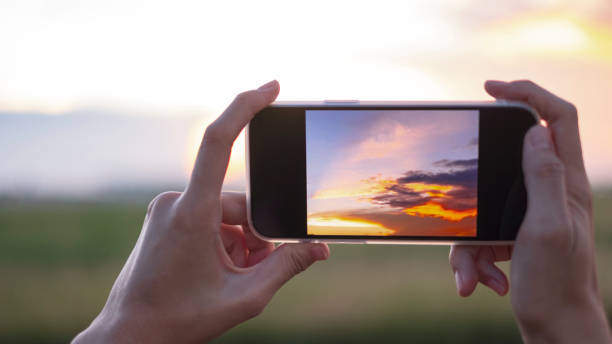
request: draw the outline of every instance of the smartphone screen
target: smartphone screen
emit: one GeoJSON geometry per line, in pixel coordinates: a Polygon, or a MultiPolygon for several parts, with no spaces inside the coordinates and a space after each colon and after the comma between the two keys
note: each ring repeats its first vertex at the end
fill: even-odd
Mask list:
{"type": "Polygon", "coordinates": [[[520,104],[463,103],[457,104],[405,105],[401,104],[311,105],[272,105],[259,112],[247,127],[249,182],[248,206],[252,229],[264,238],[275,240],[331,240],[336,242],[347,239],[368,242],[409,242],[510,241],[515,239],[526,209],[526,195],[521,168],[523,139],[526,131],[539,120],[530,109],[520,104]]]}
{"type": "Polygon", "coordinates": [[[477,237],[477,221],[479,116],[478,110],[307,110],[305,115],[307,200],[307,235],[378,236],[418,236],[477,237]]]}

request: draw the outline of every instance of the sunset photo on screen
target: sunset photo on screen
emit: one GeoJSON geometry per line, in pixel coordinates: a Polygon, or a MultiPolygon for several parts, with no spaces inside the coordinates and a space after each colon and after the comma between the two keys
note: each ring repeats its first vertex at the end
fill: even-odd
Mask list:
{"type": "Polygon", "coordinates": [[[307,230],[309,235],[412,236],[476,237],[478,162],[478,131],[479,115],[477,110],[307,110],[306,115],[307,196],[307,230]]]}

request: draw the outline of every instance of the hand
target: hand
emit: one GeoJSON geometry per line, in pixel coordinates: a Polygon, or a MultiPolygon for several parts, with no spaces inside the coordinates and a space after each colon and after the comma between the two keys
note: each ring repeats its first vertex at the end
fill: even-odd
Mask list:
{"type": "Polygon", "coordinates": [[[103,310],[88,328],[76,338],[74,342],[147,342],[202,342],[215,337],[234,326],[260,313],[278,289],[296,274],[304,270],[316,261],[326,259],[330,252],[325,244],[284,244],[275,249],[273,244],[258,239],[247,225],[245,194],[221,192],[233,142],[241,130],[255,114],[275,99],[279,91],[278,83],[273,81],[257,89],[240,94],[220,117],[206,129],[189,185],[184,192],[165,192],[156,197],[149,206],[139,238],[111,291],[103,310]]]}
{"type": "Polygon", "coordinates": [[[485,85],[487,92],[496,98],[523,101],[535,108],[547,123],[548,128],[538,125],[530,129],[525,138],[523,153],[523,168],[528,197],[528,208],[513,248],[509,246],[452,246],[449,259],[454,271],[459,295],[470,296],[479,281],[503,296],[509,289],[508,280],[503,272],[495,266],[494,262],[512,259],[511,268],[511,304],[525,341],[568,342],[574,343],[605,342],[611,340],[605,314],[598,292],[595,259],[594,236],[590,186],[584,169],[578,126],[577,111],[574,106],[529,81],[517,81],[509,83],[489,80],[485,85]]]}

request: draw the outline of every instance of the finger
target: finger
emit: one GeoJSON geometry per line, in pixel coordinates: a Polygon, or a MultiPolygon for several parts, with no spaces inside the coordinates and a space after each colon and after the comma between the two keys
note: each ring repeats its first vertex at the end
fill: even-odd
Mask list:
{"type": "MultiPolygon", "coordinates": [[[[529,80],[521,80],[508,82],[493,80],[489,80],[485,82],[485,89],[492,97],[506,99],[523,101],[534,107],[547,122],[552,123],[559,121],[567,122],[567,124],[575,124],[576,119],[576,111],[573,105],[529,80]]],[[[566,129],[576,129],[575,126],[566,129]]]]}
{"type": "Polygon", "coordinates": [[[266,241],[261,239],[255,235],[248,224],[242,226],[245,238],[245,242],[249,251],[247,266],[252,266],[257,264],[267,257],[274,251],[274,243],[266,241]]]}
{"type": "Polygon", "coordinates": [[[483,247],[479,252],[476,262],[479,277],[479,281],[496,292],[501,296],[505,295],[508,291],[509,287],[509,282],[504,272],[495,265],[496,257],[493,247],[483,247]]]}
{"type": "Polygon", "coordinates": [[[276,249],[264,260],[257,265],[253,272],[254,285],[261,285],[264,290],[271,295],[275,292],[290,279],[299,273],[305,270],[315,262],[319,260],[326,260],[329,256],[329,249],[326,244],[318,243],[299,243],[297,244],[283,244],[276,249]]]}
{"type": "Polygon", "coordinates": [[[535,126],[527,132],[524,142],[523,155],[523,168],[527,193],[528,208],[524,222],[532,225],[522,226],[517,238],[517,242],[523,242],[527,244],[540,241],[547,237],[549,242],[538,242],[546,247],[555,243],[563,243],[567,238],[569,227],[567,217],[567,204],[564,179],[564,165],[555,153],[548,129],[542,126],[535,126]]]}
{"type": "Polygon", "coordinates": [[[221,116],[208,126],[204,135],[196,160],[192,175],[185,193],[186,198],[197,203],[205,200],[216,199],[219,195],[227,168],[233,143],[236,138],[245,125],[252,119],[254,115],[274,100],[279,93],[279,85],[277,81],[272,81],[256,89],[239,94],[221,116]]]}
{"type": "Polygon", "coordinates": [[[244,193],[232,192],[222,192],[221,197],[223,214],[222,221],[224,224],[241,225],[243,237],[247,248],[249,252],[247,260],[246,266],[252,266],[258,263],[269,255],[274,249],[274,244],[270,242],[261,239],[255,235],[248,224],[246,204],[246,196],[244,193]]]}
{"type": "Polygon", "coordinates": [[[466,297],[472,294],[478,282],[478,274],[476,264],[477,253],[479,249],[479,246],[465,245],[452,245],[449,255],[449,262],[454,273],[457,291],[460,296],[466,297]]]}
{"type": "Polygon", "coordinates": [[[240,267],[246,267],[247,263],[248,253],[245,240],[244,235],[242,231],[239,227],[235,226],[222,224],[220,232],[221,237],[225,250],[235,266],[240,267]]]}
{"type": "Polygon", "coordinates": [[[238,192],[224,192],[221,194],[222,214],[222,221],[224,224],[235,225],[243,225],[247,223],[246,196],[244,193],[238,192]]]}
{"type": "Polygon", "coordinates": [[[560,98],[530,81],[522,80],[508,83],[499,81],[486,81],[485,88],[492,97],[523,101],[534,107],[547,122],[553,133],[553,137],[559,157],[567,168],[569,192],[578,199],[584,202],[588,202],[585,196],[590,199],[590,190],[585,170],[579,134],[577,111],[572,104],[560,98]]]}
{"type": "Polygon", "coordinates": [[[510,245],[493,245],[495,246],[490,246],[490,247],[493,252],[495,259],[493,259],[497,262],[502,261],[507,261],[511,259],[512,257],[512,246],[510,245]]]}

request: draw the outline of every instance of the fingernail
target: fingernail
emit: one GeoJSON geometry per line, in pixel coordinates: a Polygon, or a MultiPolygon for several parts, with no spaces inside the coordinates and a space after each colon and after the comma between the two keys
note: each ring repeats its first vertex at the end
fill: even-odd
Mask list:
{"type": "Polygon", "coordinates": [[[458,293],[460,294],[461,287],[462,283],[461,274],[460,275],[459,271],[455,271],[454,278],[455,276],[456,288],[458,293]]]}
{"type": "Polygon", "coordinates": [[[277,81],[275,80],[271,80],[273,81],[267,82],[267,83],[263,85],[258,88],[259,91],[268,91],[274,89],[276,86],[277,81]]]}
{"type": "Polygon", "coordinates": [[[328,251],[326,247],[322,245],[318,244],[311,248],[311,250],[313,257],[317,260],[324,260],[328,258],[328,251]]]}
{"type": "Polygon", "coordinates": [[[529,141],[532,147],[536,149],[551,149],[552,145],[550,134],[548,129],[540,125],[537,125],[530,131],[529,136],[529,141]]]}

